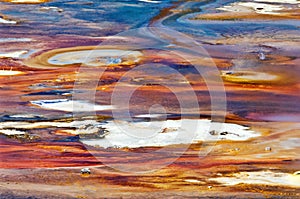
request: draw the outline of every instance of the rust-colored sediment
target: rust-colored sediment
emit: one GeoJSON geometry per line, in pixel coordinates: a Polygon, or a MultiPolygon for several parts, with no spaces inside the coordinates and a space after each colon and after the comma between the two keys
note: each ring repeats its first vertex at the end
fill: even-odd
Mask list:
{"type": "MultiPolygon", "coordinates": [[[[255,198],[270,197],[293,198],[299,197],[299,175],[293,173],[299,170],[299,109],[299,91],[300,87],[298,67],[300,63],[298,41],[282,41],[277,38],[252,38],[249,42],[262,48],[268,49],[265,60],[260,60],[257,56],[258,52],[251,52],[245,57],[241,58],[236,54],[240,49],[237,44],[248,39],[237,37],[230,38],[217,38],[210,44],[203,44],[212,58],[195,58],[194,62],[209,69],[216,67],[220,70],[219,77],[223,79],[227,100],[227,109],[225,121],[251,127],[255,131],[260,132],[261,136],[244,141],[236,141],[222,140],[215,143],[208,142],[192,144],[182,155],[169,165],[159,170],[147,173],[122,173],[113,168],[118,168],[155,166],[171,158],[167,153],[146,153],[158,151],[159,147],[152,147],[132,149],[128,148],[116,148],[86,147],[75,135],[69,134],[63,128],[49,127],[42,127],[31,129],[18,129],[27,132],[26,136],[8,136],[0,133],[0,197],[15,197],[90,198],[113,197],[135,198],[144,197],[154,198],[163,197],[201,197],[255,198]],[[292,177],[287,185],[283,180],[276,184],[242,183],[231,186],[220,183],[216,179],[222,177],[233,177],[241,172],[272,172],[278,175],[285,174],[292,177]],[[81,175],[80,170],[84,167],[90,167],[91,174],[81,175]],[[200,152],[207,149],[209,153],[199,157],[200,152]],[[235,63],[245,58],[240,67],[235,63]]],[[[43,120],[52,122],[73,120],[69,112],[45,109],[32,105],[30,101],[50,99],[71,99],[74,83],[86,86],[95,84],[94,78],[103,71],[102,78],[92,89],[97,89],[95,103],[109,104],[116,85],[120,86],[120,91],[125,93],[132,88],[136,89],[132,99],[132,114],[145,114],[153,104],[163,104],[168,111],[176,115],[181,112],[177,97],[171,92],[182,93],[186,88],[183,83],[189,84],[197,94],[201,113],[204,118],[209,118],[211,112],[210,95],[205,79],[200,75],[193,73],[191,63],[169,52],[151,49],[139,49],[138,60],[117,64],[113,64],[104,71],[99,67],[86,66],[80,63],[59,65],[49,64],[49,58],[60,53],[94,49],[100,42],[110,39],[64,35],[52,37],[32,35],[32,42],[12,42],[8,46],[0,42],[0,47],[10,52],[22,49],[35,49],[34,53],[24,58],[0,57],[1,122],[13,121],[22,122],[22,117],[18,119],[7,117],[14,115],[31,115],[44,116],[40,119],[34,117],[29,122],[39,122],[43,120]],[[148,63],[165,64],[181,72],[186,81],[179,81],[173,76],[154,69],[146,72],[134,70],[138,65],[148,63]],[[130,76],[122,82],[117,81],[129,72],[130,76]],[[158,83],[165,83],[173,86],[172,90],[158,83]],[[51,91],[65,91],[64,96],[51,91]],[[156,76],[161,73],[161,77],[156,76]]],[[[285,11],[280,15],[265,15],[254,13],[232,13],[200,14],[192,20],[264,20],[299,19],[298,10],[285,11]]],[[[101,49],[133,50],[129,46],[108,45],[97,47],[101,49]]],[[[162,11],[153,21],[166,17],[175,6],[162,11]]],[[[97,112],[99,121],[111,116],[111,111],[97,112]]],[[[175,154],[186,145],[173,145],[168,150],[175,154]]],[[[82,99],[90,100],[86,93],[78,93],[82,99]]],[[[22,1],[22,3],[41,3],[46,1],[22,1]]],[[[121,37],[116,40],[121,43],[129,38],[121,37]]],[[[189,103],[189,96],[180,95],[189,103]]],[[[216,82],[209,82],[217,89],[216,82]]],[[[21,3],[21,1],[7,1],[13,3],[21,3]]],[[[192,112],[190,117],[200,112],[192,112]]]]}

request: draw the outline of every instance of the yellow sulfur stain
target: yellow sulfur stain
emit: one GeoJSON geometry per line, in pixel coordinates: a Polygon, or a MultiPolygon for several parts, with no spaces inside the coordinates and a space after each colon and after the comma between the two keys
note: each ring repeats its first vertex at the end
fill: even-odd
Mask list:
{"type": "Polygon", "coordinates": [[[222,73],[221,71],[221,77],[226,81],[236,83],[274,83],[280,80],[281,78],[277,75],[263,72],[249,71],[243,71],[231,72],[227,72],[223,71],[222,73]]]}
{"type": "Polygon", "coordinates": [[[21,75],[25,73],[21,71],[6,70],[0,70],[0,77],[3,76],[8,76],[21,75]]]}

